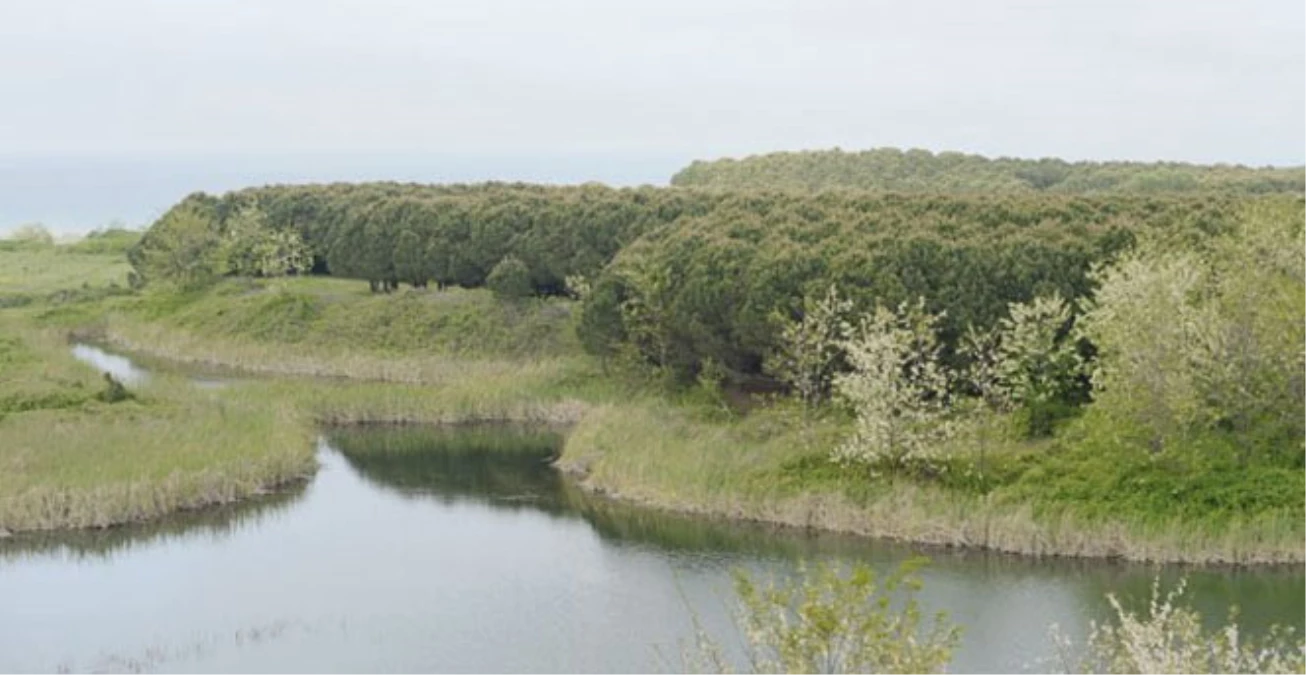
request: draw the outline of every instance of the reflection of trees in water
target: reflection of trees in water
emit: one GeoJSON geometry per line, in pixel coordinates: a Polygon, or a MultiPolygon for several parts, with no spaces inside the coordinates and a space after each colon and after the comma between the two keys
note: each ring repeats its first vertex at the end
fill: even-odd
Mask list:
{"type": "MultiPolygon", "coordinates": [[[[1038,559],[1010,554],[910,545],[837,534],[676,514],[618,502],[582,491],[546,464],[563,442],[561,432],[537,427],[484,425],[452,428],[408,427],[353,428],[330,435],[331,442],[370,483],[408,495],[422,495],[446,501],[471,501],[502,509],[532,509],[551,514],[584,518],[609,545],[645,548],[728,563],[760,559],[780,562],[816,558],[866,561],[886,570],[907,558],[923,555],[932,559],[926,575],[935,590],[986,585],[998,590],[1013,587],[1070,593],[1073,603],[1106,617],[1105,593],[1114,592],[1128,603],[1143,603],[1150,597],[1152,580],[1159,574],[1166,589],[1187,576],[1189,601],[1213,622],[1222,622],[1233,602],[1242,607],[1243,625],[1257,632],[1273,621],[1303,626],[1301,608],[1306,599],[1306,585],[1300,567],[1250,570],[1164,566],[1076,558],[1038,559]]],[[[992,596],[970,593],[977,600],[992,596]]]]}
{"type": "Polygon", "coordinates": [[[198,510],[169,514],[146,523],[130,524],[99,529],[85,529],[69,531],[25,532],[0,540],[0,560],[13,560],[59,553],[77,560],[92,558],[106,558],[138,547],[201,536],[218,539],[226,537],[245,528],[254,526],[267,516],[285,511],[304,494],[304,483],[296,483],[270,494],[235,503],[205,507],[198,510]]]}
{"type": "Polygon", "coordinates": [[[363,479],[373,486],[416,499],[433,499],[446,503],[468,501],[506,509],[534,509],[557,515],[569,511],[560,498],[564,491],[563,478],[549,466],[560,450],[562,437],[558,431],[547,428],[518,425],[469,425],[446,427],[405,425],[353,427],[335,430],[327,435],[328,444],[338,450],[363,479]]]}

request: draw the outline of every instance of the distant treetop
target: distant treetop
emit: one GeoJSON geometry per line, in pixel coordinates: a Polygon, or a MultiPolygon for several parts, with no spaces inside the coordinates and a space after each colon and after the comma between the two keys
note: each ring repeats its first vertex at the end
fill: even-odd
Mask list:
{"type": "Polygon", "coordinates": [[[1054,193],[1080,195],[1109,194],[1212,194],[1243,195],[1306,192],[1306,167],[1252,167],[1225,164],[1205,165],[1171,162],[1070,162],[1053,158],[1035,159],[996,158],[953,152],[934,153],[918,149],[881,148],[859,151],[833,149],[774,153],[691,163],[672,177],[671,185],[715,189],[763,188],[800,191],[855,190],[957,194],[984,193],[1054,193]]]}

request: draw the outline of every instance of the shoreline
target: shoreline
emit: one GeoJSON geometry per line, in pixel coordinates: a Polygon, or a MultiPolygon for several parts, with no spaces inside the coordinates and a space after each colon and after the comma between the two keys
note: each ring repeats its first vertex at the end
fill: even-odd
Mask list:
{"type": "MultiPolygon", "coordinates": [[[[1295,566],[1306,565],[1306,550],[1286,548],[1279,542],[1260,551],[1220,542],[1220,536],[1186,535],[1175,532],[1139,532],[1122,522],[1088,523],[1063,517],[1036,517],[1028,506],[990,504],[983,498],[970,498],[919,487],[896,489],[886,496],[861,505],[836,491],[822,490],[775,498],[761,498],[734,491],[705,496],[661,493],[651,484],[616,485],[590,470],[606,453],[600,448],[578,447],[569,433],[553,466],[582,490],[612,501],[666,512],[802,530],[823,531],[939,548],[990,551],[1036,558],[1070,558],[1238,567],[1295,566]]],[[[325,381],[342,387],[340,400],[305,411],[315,427],[424,424],[447,425],[515,423],[563,425],[575,429],[598,407],[573,397],[550,401],[525,393],[488,410],[470,411],[436,405],[412,411],[377,410],[349,405],[348,385],[380,385],[375,380],[332,377],[325,381]]],[[[183,366],[200,361],[243,373],[273,375],[278,371],[253,361],[225,362],[216,351],[200,358],[176,358],[175,347],[154,351],[107,328],[95,331],[99,341],[132,354],[183,366]]],[[[424,392],[445,390],[456,381],[390,384],[424,392]]],[[[162,334],[170,332],[161,326],[147,327],[162,334]]],[[[68,335],[86,338],[86,331],[73,331],[68,335]]]]}

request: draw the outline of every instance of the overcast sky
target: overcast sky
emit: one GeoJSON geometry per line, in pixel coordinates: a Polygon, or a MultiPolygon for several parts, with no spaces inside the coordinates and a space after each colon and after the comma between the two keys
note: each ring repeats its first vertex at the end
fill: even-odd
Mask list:
{"type": "Polygon", "coordinates": [[[1003,3],[996,2],[683,0],[362,1],[284,0],[63,2],[0,0],[0,152],[12,155],[347,152],[552,153],[588,152],[685,154],[702,157],[800,148],[900,146],[1006,155],[1298,164],[1306,144],[1306,16],[1302,0],[1235,2],[1229,0],[1003,3]]]}

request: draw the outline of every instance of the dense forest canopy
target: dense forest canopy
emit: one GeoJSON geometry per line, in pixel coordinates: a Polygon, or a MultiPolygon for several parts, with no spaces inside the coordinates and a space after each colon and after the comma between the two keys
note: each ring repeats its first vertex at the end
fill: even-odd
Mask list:
{"type": "MultiPolygon", "coordinates": [[[[149,252],[178,249],[163,236],[176,221],[194,220],[193,230],[216,251],[221,241],[234,235],[233,224],[253,210],[267,232],[293,233],[306,248],[312,264],[298,270],[366,280],[378,289],[393,289],[401,282],[423,287],[432,281],[438,285],[483,286],[499,263],[510,260],[524,264],[532,291],[541,294],[563,294],[567,276],[595,276],[620,249],[646,231],[687,214],[706,212],[721,197],[688,191],[650,188],[617,189],[595,184],[561,187],[520,184],[434,185],[367,183],[250,188],[216,197],[203,194],[190,195],[161,218],[146,237],[132,260],[142,281],[156,275],[147,260],[149,252]]],[[[232,271],[218,264],[217,275],[232,271]]]]}
{"type": "Polygon", "coordinates": [[[928,312],[943,313],[939,335],[949,355],[967,327],[992,328],[1011,304],[1053,292],[1075,304],[1091,293],[1090,269],[1130,246],[1141,231],[1200,236],[1229,230],[1244,202],[1270,200],[1301,210],[1301,197],[1200,195],[1082,197],[1043,193],[994,195],[901,194],[840,191],[817,194],[759,190],[722,191],[648,187],[619,189],[594,184],[568,187],[519,184],[433,185],[369,183],[259,187],[215,196],[192,194],[159,219],[130,254],[139,283],[160,279],[191,285],[224,275],[325,274],[368,281],[377,292],[408,285],[488,287],[503,295],[581,295],[574,284],[585,288],[579,330],[584,345],[597,354],[633,353],[682,377],[692,377],[709,361],[739,376],[761,375],[784,323],[801,317],[804,300],[836,284],[860,310],[924,298],[928,312]]]}
{"type": "Polygon", "coordinates": [[[1024,194],[1041,192],[1076,195],[1239,194],[1302,193],[1306,188],[1306,167],[1256,168],[1232,165],[1203,165],[1169,162],[1070,162],[1059,159],[988,158],[971,154],[881,148],[849,153],[841,149],[776,153],[710,161],[696,161],[673,176],[671,182],[674,186],[730,190],[767,188],[806,191],[842,189],[959,194],[1024,194]]]}
{"type": "MultiPolygon", "coordinates": [[[[877,195],[864,193],[827,193],[808,197],[794,193],[752,194],[727,197],[710,213],[684,218],[644,235],[622,251],[596,280],[584,309],[581,337],[598,353],[612,352],[629,343],[647,358],[685,374],[693,374],[709,359],[737,373],[757,373],[773,349],[782,324],[801,316],[804,301],[836,284],[860,311],[924,299],[928,312],[944,314],[938,329],[946,351],[951,352],[968,325],[987,330],[1006,314],[1008,304],[1055,292],[1074,304],[1092,292],[1091,269],[1132,245],[1141,233],[1197,238],[1229,230],[1246,200],[1226,198],[1126,197],[877,195]]],[[[1302,214],[1300,198],[1273,198],[1302,214]]]]}

